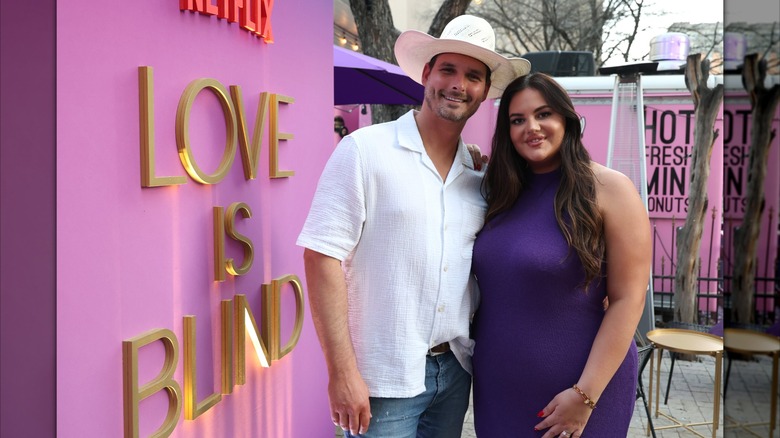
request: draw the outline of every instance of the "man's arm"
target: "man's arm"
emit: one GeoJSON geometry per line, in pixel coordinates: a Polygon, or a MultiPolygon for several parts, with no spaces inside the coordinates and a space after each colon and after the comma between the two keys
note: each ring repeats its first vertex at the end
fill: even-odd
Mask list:
{"type": "Polygon", "coordinates": [[[304,258],[310,307],[314,323],[327,365],[329,377],[329,385],[328,389],[332,419],[336,425],[349,430],[353,435],[365,433],[368,429],[370,418],[369,391],[358,370],[355,354],[348,329],[347,289],[344,274],[339,260],[305,248],[304,258]]]}

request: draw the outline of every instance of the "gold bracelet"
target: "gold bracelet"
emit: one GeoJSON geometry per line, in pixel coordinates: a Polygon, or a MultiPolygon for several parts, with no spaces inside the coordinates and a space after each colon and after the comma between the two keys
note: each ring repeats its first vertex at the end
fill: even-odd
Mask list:
{"type": "Polygon", "coordinates": [[[574,386],[573,384],[573,389],[581,396],[585,404],[591,409],[595,409],[596,407],[596,402],[595,402],[583,391],[575,384],[574,386]]]}

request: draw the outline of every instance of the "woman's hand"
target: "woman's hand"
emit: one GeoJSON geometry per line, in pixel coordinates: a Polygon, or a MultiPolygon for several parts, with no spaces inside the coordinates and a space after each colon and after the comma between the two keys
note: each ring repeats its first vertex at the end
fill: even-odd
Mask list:
{"type": "Polygon", "coordinates": [[[556,437],[567,438],[576,438],[580,437],[592,413],[592,409],[583,403],[583,399],[571,387],[561,392],[553,398],[553,400],[537,415],[545,419],[535,426],[535,430],[541,430],[548,429],[542,438],[552,438],[556,437]]]}
{"type": "Polygon", "coordinates": [[[471,155],[475,170],[482,170],[483,163],[488,163],[489,159],[488,155],[483,155],[478,145],[474,144],[466,144],[468,151],[471,155]]]}

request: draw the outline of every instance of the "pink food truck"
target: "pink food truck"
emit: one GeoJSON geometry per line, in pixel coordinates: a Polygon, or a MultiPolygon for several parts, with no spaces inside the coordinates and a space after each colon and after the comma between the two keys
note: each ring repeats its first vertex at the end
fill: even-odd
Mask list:
{"type": "MultiPolygon", "coordinates": [[[[643,130],[643,154],[637,153],[637,162],[644,161],[647,206],[653,233],[653,276],[643,325],[649,330],[655,322],[672,320],[678,229],[685,224],[689,195],[690,167],[694,144],[695,119],[693,99],[685,84],[683,70],[688,50],[672,47],[668,40],[659,39],[659,50],[650,69],[639,67],[639,95],[628,102],[617,102],[617,75],[555,77],[557,81],[567,90],[583,123],[583,141],[595,161],[609,166],[610,141],[620,143],[620,130],[626,130],[614,120],[613,105],[625,105],[630,112],[632,105],[642,104],[644,118],[633,122],[635,131],[643,130]]],[[[739,73],[732,71],[722,75],[709,75],[708,88],[724,84],[725,98],[714,127],[717,132],[710,160],[710,172],[707,183],[708,212],[705,219],[699,252],[698,323],[712,325],[723,317],[723,307],[727,305],[734,259],[733,246],[734,230],[742,223],[748,179],[751,120],[751,107],[739,73]]],[[[778,208],[780,194],[780,136],[774,136],[769,158],[767,177],[764,184],[765,203],[757,252],[756,297],[757,322],[767,324],[774,322],[775,295],[777,291],[778,227],[778,208]]],[[[470,121],[463,134],[465,141],[489,146],[499,102],[488,102],[470,121]]],[[[774,115],[772,128],[780,133],[780,115],[774,115]]],[[[769,77],[767,85],[778,82],[777,77],[769,77]]]]}

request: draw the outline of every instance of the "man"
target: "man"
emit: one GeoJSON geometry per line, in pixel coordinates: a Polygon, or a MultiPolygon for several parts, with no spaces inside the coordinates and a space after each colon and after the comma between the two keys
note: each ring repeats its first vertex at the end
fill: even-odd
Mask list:
{"type": "Polygon", "coordinates": [[[469,322],[478,301],[470,275],[472,244],[483,223],[485,203],[479,191],[483,173],[476,170],[460,134],[466,122],[486,98],[496,98],[512,79],[531,70],[526,59],[508,59],[494,52],[494,31],[482,18],[464,15],[449,22],[439,40],[417,31],[403,32],[395,44],[395,54],[403,71],[425,87],[424,103],[419,111],[411,111],[393,122],[362,128],[343,139],[325,167],[298,244],[303,247],[311,312],[328,367],[330,408],[333,422],[344,429],[345,436],[387,437],[400,438],[417,436],[460,437],[470,390],[470,357],[474,343],[469,337],[469,322]]]}

